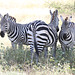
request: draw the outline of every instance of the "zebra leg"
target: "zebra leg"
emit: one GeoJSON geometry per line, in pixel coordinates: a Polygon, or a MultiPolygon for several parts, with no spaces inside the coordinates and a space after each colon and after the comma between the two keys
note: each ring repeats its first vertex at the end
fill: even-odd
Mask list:
{"type": "Polygon", "coordinates": [[[62,56],[64,57],[65,56],[65,52],[67,48],[63,45],[61,45],[62,51],[62,56]]]}
{"type": "Polygon", "coordinates": [[[69,51],[69,47],[68,47],[64,49],[68,49],[66,50],[69,51]]]}
{"type": "Polygon", "coordinates": [[[70,56],[72,56],[72,53],[73,47],[71,47],[70,56]]]}
{"type": "Polygon", "coordinates": [[[70,58],[69,56],[70,63],[70,67],[72,70],[73,59],[72,60],[73,57],[72,52],[73,48],[71,47],[69,51],[70,58]]]}
{"type": "Polygon", "coordinates": [[[17,45],[11,42],[13,50],[17,49],[17,45]]]}
{"type": "Polygon", "coordinates": [[[66,46],[65,48],[64,45],[61,45],[62,51],[64,55],[65,53],[66,46]]]}
{"type": "Polygon", "coordinates": [[[18,48],[21,49],[22,49],[23,45],[22,44],[18,44],[18,48]]]}
{"type": "Polygon", "coordinates": [[[33,62],[33,55],[34,49],[34,45],[30,45],[31,57],[31,66],[33,62]]]}
{"type": "Polygon", "coordinates": [[[36,64],[38,64],[39,58],[39,57],[36,53],[36,64]]]}
{"type": "Polygon", "coordinates": [[[56,57],[56,42],[53,47],[52,45],[53,57],[56,57]]]}
{"type": "Polygon", "coordinates": [[[44,50],[44,57],[47,58],[48,51],[48,47],[45,47],[44,50]]]}
{"type": "MultiPolygon", "coordinates": [[[[34,45],[30,45],[31,57],[31,66],[33,62],[33,57],[34,49],[34,45]]],[[[36,53],[36,64],[38,64],[39,57],[36,53]]]]}

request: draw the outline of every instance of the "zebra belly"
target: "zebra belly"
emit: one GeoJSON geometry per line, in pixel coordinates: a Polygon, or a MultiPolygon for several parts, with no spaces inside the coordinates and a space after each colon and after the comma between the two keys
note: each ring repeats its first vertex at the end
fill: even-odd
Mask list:
{"type": "Polygon", "coordinates": [[[19,37],[15,38],[17,37],[13,38],[9,37],[9,40],[14,43],[17,44],[26,44],[26,42],[25,38],[21,36],[22,37],[19,37]]]}

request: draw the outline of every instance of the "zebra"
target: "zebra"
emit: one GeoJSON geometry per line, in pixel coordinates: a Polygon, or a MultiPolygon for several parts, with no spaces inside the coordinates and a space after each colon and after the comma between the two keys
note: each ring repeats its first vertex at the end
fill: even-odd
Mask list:
{"type": "MultiPolygon", "coordinates": [[[[40,20],[36,20],[27,24],[20,24],[15,22],[15,24],[11,19],[10,21],[10,17],[9,14],[5,14],[4,16],[0,15],[1,19],[1,34],[0,32],[1,37],[4,37],[5,32],[6,32],[8,36],[10,41],[13,43],[11,44],[18,44],[23,45],[21,44],[29,45],[30,46],[31,56],[31,64],[33,61],[33,52],[35,45],[34,47],[34,42],[35,42],[33,34],[34,32],[34,26],[37,26],[37,28],[41,26],[43,27],[44,26],[48,26],[45,22],[40,20]]],[[[37,54],[37,51],[36,52],[37,54]]]]}
{"type": "Polygon", "coordinates": [[[72,16],[70,16],[69,20],[67,16],[65,19],[65,21],[61,15],[60,17],[62,22],[61,31],[59,33],[59,40],[61,44],[61,47],[64,55],[65,50],[69,50],[69,47],[72,51],[72,49],[75,44],[75,23],[73,22],[71,22],[72,16]]]}
{"type": "MultiPolygon", "coordinates": [[[[53,57],[57,56],[56,55],[56,49],[57,37],[58,39],[57,33],[59,29],[58,24],[59,26],[58,12],[58,10],[56,10],[52,13],[53,12],[50,13],[52,17],[50,24],[46,25],[40,25],[38,26],[34,25],[33,29],[34,27],[35,36],[34,37],[35,41],[37,42],[35,42],[37,54],[37,59],[39,59],[39,55],[45,48],[46,50],[45,51],[47,51],[48,47],[51,47],[51,45],[54,51],[53,53],[53,57]],[[37,39],[35,39],[35,38],[36,38],[37,39]]],[[[47,53],[48,52],[46,52],[46,53],[47,53]]]]}
{"type": "MultiPolygon", "coordinates": [[[[54,52],[53,57],[57,56],[56,55],[56,48],[58,37],[57,33],[59,30],[59,26],[58,28],[59,23],[58,12],[58,10],[56,10],[52,13],[51,9],[50,11],[51,19],[49,24],[48,25],[53,31],[54,34],[56,38],[56,42],[52,47],[53,52],[54,50],[53,54],[54,52]]],[[[47,57],[48,49],[48,47],[46,47],[44,48],[45,54],[45,59],[47,57]]]]}
{"type": "Polygon", "coordinates": [[[58,12],[58,10],[57,10],[52,13],[50,9],[51,19],[50,24],[49,25],[53,31],[55,35],[56,39],[56,41],[54,45],[52,46],[52,50],[54,50],[53,54],[54,52],[53,57],[57,56],[56,55],[56,49],[58,38],[58,34],[57,33],[59,30],[59,26],[58,28],[59,23],[58,12]]]}

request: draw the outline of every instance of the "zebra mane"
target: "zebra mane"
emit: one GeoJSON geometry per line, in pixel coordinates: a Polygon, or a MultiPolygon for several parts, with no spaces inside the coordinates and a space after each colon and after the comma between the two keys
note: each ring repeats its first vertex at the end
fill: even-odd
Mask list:
{"type": "MultiPolygon", "coordinates": [[[[9,16],[9,18],[11,21],[16,23],[16,18],[11,16],[9,16]]],[[[4,19],[7,15],[6,13],[4,16],[4,19]]]]}
{"type": "Polygon", "coordinates": [[[52,21],[51,22],[54,20],[54,16],[55,10],[53,13],[52,21]]]}
{"type": "Polygon", "coordinates": [[[8,17],[13,21],[16,22],[16,18],[15,18],[11,16],[8,17]]]}
{"type": "Polygon", "coordinates": [[[68,23],[68,17],[66,17],[65,20],[65,25],[69,24],[68,23]]]}
{"type": "Polygon", "coordinates": [[[58,15],[58,10],[56,10],[53,12],[53,16],[51,22],[53,22],[55,15],[58,15]]]}
{"type": "Polygon", "coordinates": [[[65,20],[66,22],[68,19],[68,17],[66,17],[65,20]]]}

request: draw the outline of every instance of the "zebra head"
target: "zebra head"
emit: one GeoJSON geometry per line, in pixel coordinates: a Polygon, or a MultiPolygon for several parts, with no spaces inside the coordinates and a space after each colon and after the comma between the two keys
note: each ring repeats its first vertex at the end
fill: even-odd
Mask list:
{"type": "Polygon", "coordinates": [[[71,23],[72,16],[70,16],[69,20],[67,16],[65,19],[65,21],[61,15],[60,14],[60,18],[62,22],[61,30],[64,30],[65,32],[65,30],[70,28],[71,27],[70,23],[71,23]]]}
{"type": "Polygon", "coordinates": [[[1,22],[3,18],[3,17],[0,13],[0,19],[1,17],[0,25],[1,31],[0,34],[2,38],[3,36],[4,38],[5,34],[2,30],[1,22]]]}
{"type": "Polygon", "coordinates": [[[14,17],[10,16],[9,16],[8,12],[7,15],[6,13],[3,17],[0,13],[1,23],[0,21],[1,27],[1,32],[0,33],[1,37],[4,37],[6,31],[7,32],[8,32],[10,25],[9,26],[9,21],[14,22],[12,23],[16,23],[16,19],[14,17]]]}
{"type": "Polygon", "coordinates": [[[51,19],[50,24],[53,23],[54,27],[57,31],[58,33],[59,30],[59,26],[58,28],[59,23],[58,12],[58,10],[56,10],[52,13],[50,9],[50,11],[51,19]]]}
{"type": "Polygon", "coordinates": [[[63,40],[68,41],[72,38],[71,29],[71,25],[70,24],[72,17],[73,16],[70,16],[69,20],[67,16],[65,19],[65,21],[61,15],[60,17],[62,22],[61,31],[62,34],[61,37],[63,40]]]}

